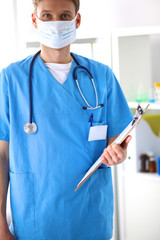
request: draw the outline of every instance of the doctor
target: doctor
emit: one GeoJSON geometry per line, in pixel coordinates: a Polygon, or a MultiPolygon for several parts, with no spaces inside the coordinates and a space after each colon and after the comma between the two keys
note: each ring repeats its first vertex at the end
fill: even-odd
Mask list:
{"type": "Polygon", "coordinates": [[[37,54],[33,63],[33,55],[21,61],[11,64],[1,72],[0,77],[0,240],[108,240],[112,238],[113,210],[113,195],[111,170],[110,166],[122,162],[126,157],[126,150],[131,137],[128,137],[122,145],[111,144],[133,118],[120,87],[113,73],[109,67],[102,64],[75,54],[70,54],[70,44],[75,41],[76,29],[80,27],[81,17],[79,13],[79,0],[33,0],[34,10],[31,21],[38,32],[41,45],[41,52],[37,54]],[[78,191],[74,192],[75,187],[90,167],[100,155],[104,164],[94,173],[78,191]],[[9,180],[10,184],[12,222],[9,230],[6,221],[6,202],[7,190],[9,180]],[[90,72],[94,80],[90,80],[90,72]],[[31,61],[33,66],[31,71],[31,61]],[[79,65],[84,66],[79,69],[79,65]],[[75,77],[78,82],[78,87],[75,77]]]}

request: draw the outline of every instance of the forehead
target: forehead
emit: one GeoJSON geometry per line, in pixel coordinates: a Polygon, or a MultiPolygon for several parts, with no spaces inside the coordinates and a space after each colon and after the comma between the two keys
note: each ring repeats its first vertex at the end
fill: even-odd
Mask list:
{"type": "Polygon", "coordinates": [[[37,7],[37,11],[41,12],[41,11],[45,10],[56,11],[68,11],[75,12],[75,6],[72,0],[40,0],[38,5],[37,7]]]}

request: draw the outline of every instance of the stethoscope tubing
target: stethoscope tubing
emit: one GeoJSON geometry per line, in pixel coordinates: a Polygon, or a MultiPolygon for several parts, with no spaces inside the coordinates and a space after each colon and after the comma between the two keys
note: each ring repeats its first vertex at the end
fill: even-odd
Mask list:
{"type": "Polygon", "coordinates": [[[83,110],[92,110],[97,109],[104,106],[103,104],[98,104],[98,97],[96,88],[93,77],[89,70],[85,67],[81,65],[80,64],[76,58],[73,54],[72,52],[71,54],[72,58],[73,58],[77,65],[74,69],[73,72],[73,78],[75,81],[78,88],[80,94],[87,106],[88,107],[83,106],[83,108],[82,106],[83,110]],[[92,82],[95,94],[96,100],[96,106],[94,107],[91,106],[87,101],[83,94],[79,84],[78,81],[78,79],[77,74],[79,69],[81,69],[85,70],[88,74],[92,82]]]}
{"type": "MultiPolygon", "coordinates": [[[[88,107],[84,106],[81,108],[84,110],[92,110],[100,108],[104,106],[103,104],[99,104],[98,106],[98,97],[96,87],[94,82],[93,77],[89,70],[85,67],[79,64],[79,63],[75,56],[71,53],[72,58],[73,58],[77,65],[74,70],[73,73],[73,78],[75,81],[81,96],[82,96],[83,99],[87,106],[88,107]],[[82,69],[88,73],[89,77],[90,77],[94,88],[96,100],[96,106],[94,107],[90,106],[83,94],[79,84],[78,81],[77,74],[79,69],[82,69]]],[[[32,79],[33,67],[35,60],[40,53],[41,51],[40,49],[33,57],[31,61],[29,73],[29,122],[24,125],[24,129],[26,133],[31,134],[36,132],[37,130],[37,124],[32,121],[33,115],[33,102],[32,85],[32,79]]]]}
{"type": "Polygon", "coordinates": [[[35,60],[39,54],[40,54],[41,50],[37,52],[32,59],[30,66],[29,77],[29,103],[30,107],[29,114],[29,123],[32,124],[32,120],[33,106],[32,90],[32,77],[33,67],[35,60]]]}

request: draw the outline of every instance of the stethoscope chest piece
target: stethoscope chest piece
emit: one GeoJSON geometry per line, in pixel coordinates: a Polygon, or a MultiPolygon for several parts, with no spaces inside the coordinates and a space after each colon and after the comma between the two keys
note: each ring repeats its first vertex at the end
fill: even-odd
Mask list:
{"type": "MultiPolygon", "coordinates": [[[[75,56],[71,53],[71,55],[75,61],[77,65],[74,70],[73,73],[73,77],[77,85],[79,92],[87,106],[83,106],[82,109],[85,110],[92,110],[100,108],[104,106],[103,104],[99,104],[98,101],[98,99],[96,87],[94,82],[93,77],[89,70],[85,67],[80,65],[78,61],[75,56]],[[78,70],[82,70],[86,72],[89,76],[93,85],[94,90],[96,99],[96,106],[90,106],[86,99],[82,92],[82,91],[78,82],[77,73],[78,75],[78,70]]],[[[32,107],[33,109],[32,102],[32,75],[33,65],[36,58],[40,53],[42,51],[38,51],[34,56],[31,61],[29,73],[29,109],[30,107],[29,114],[29,122],[27,122],[24,126],[24,131],[28,134],[33,134],[37,132],[37,125],[33,122],[32,121],[32,107]]]]}
{"type": "Polygon", "coordinates": [[[24,131],[28,134],[32,134],[36,133],[37,129],[37,125],[33,122],[31,123],[27,122],[24,126],[24,131]]]}

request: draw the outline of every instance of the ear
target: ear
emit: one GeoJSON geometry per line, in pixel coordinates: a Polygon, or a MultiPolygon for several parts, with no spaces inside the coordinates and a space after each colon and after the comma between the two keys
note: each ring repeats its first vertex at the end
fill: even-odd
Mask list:
{"type": "Polygon", "coordinates": [[[81,17],[80,13],[77,14],[76,23],[76,29],[78,29],[81,23],[81,17]]]}
{"type": "Polygon", "coordinates": [[[35,29],[36,28],[37,30],[37,21],[36,17],[34,13],[33,12],[31,16],[32,20],[32,23],[35,29]]]}

